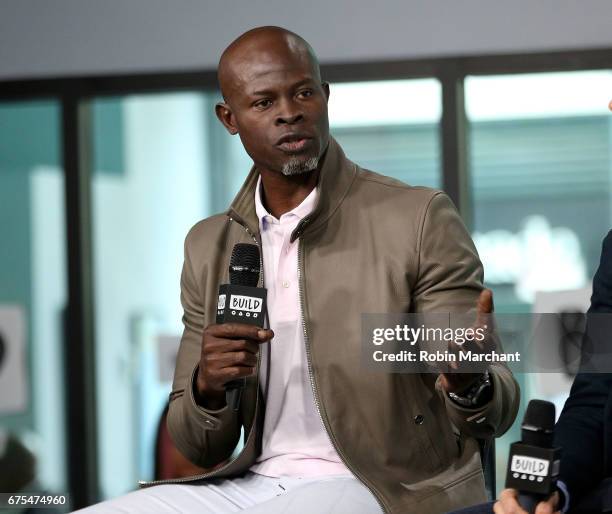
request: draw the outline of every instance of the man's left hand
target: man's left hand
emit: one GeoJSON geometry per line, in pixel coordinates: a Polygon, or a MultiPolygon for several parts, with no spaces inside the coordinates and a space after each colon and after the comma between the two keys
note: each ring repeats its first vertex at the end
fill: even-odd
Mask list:
{"type": "MultiPolygon", "coordinates": [[[[491,339],[491,314],[494,310],[493,295],[491,289],[483,289],[480,294],[477,303],[477,311],[474,329],[482,328],[487,336],[481,341],[473,339],[463,345],[459,345],[453,342],[449,344],[449,351],[456,353],[459,349],[482,353],[488,352],[495,345],[491,339]]],[[[445,392],[449,393],[452,392],[458,394],[468,389],[483,373],[465,372],[461,371],[467,367],[473,370],[475,364],[468,362],[462,366],[460,361],[448,364],[454,372],[440,374],[440,383],[445,392]]]]}

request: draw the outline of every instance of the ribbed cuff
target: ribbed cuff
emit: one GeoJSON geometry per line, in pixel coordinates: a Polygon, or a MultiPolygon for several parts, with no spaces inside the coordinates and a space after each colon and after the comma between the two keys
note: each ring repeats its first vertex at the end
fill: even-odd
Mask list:
{"type": "Polygon", "coordinates": [[[570,495],[566,485],[563,481],[557,479],[556,485],[563,497],[562,499],[563,501],[561,509],[560,509],[562,513],[566,513],[569,511],[570,501],[570,495]]]}

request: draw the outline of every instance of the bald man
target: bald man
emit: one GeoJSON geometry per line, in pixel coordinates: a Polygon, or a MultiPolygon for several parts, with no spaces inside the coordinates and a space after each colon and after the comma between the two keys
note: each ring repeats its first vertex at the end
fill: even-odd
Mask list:
{"type": "Polygon", "coordinates": [[[92,508],[101,512],[328,513],[364,514],[386,512],[438,513],[486,499],[478,442],[502,433],[513,423],[518,406],[518,387],[507,367],[493,365],[479,373],[427,375],[375,373],[361,366],[361,318],[363,313],[428,311],[490,313],[493,297],[482,285],[482,267],[473,244],[452,203],[443,193],[425,188],[415,188],[364,169],[347,159],[329,132],[328,111],[329,85],[322,80],[315,52],[301,37],[279,27],[261,27],[243,34],[226,49],[220,60],[218,74],[224,101],[216,105],[216,114],[230,135],[237,135],[255,164],[228,211],[197,223],[187,235],[181,286],[185,328],[179,349],[167,424],[175,444],[188,459],[209,472],[186,479],[164,482],[92,508]],[[258,244],[263,258],[261,285],[267,287],[269,328],[265,330],[243,324],[214,324],[219,285],[228,281],[228,263],[235,243],[258,244]],[[226,405],[225,385],[236,378],[246,380],[238,412],[226,405]]]}

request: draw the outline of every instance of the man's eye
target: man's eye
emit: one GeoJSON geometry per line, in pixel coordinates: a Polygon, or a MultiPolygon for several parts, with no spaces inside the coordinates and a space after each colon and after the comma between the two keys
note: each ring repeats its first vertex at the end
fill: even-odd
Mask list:
{"type": "Polygon", "coordinates": [[[270,106],[271,105],[271,101],[268,99],[263,99],[258,101],[253,105],[258,108],[266,108],[270,106]]]}
{"type": "Polygon", "coordinates": [[[303,90],[298,93],[300,97],[308,97],[312,96],[313,93],[312,90],[308,89],[307,90],[303,90]]]}

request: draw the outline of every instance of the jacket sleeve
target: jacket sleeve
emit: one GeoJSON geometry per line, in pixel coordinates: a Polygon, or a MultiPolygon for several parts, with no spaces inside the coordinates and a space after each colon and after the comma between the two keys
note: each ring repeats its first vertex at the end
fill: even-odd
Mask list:
{"type": "Polygon", "coordinates": [[[580,374],[575,379],[570,393],[556,426],[554,435],[555,445],[562,448],[562,454],[559,479],[565,483],[570,495],[570,505],[574,505],[589,489],[594,487],[604,476],[604,414],[612,382],[609,375],[587,374],[580,374]]]}
{"type": "MultiPolygon", "coordinates": [[[[437,193],[431,199],[424,215],[420,235],[418,273],[414,291],[414,311],[419,312],[446,313],[464,313],[475,312],[478,297],[483,287],[483,268],[472,240],[453,204],[444,193],[437,193]]],[[[485,438],[502,435],[514,422],[518,409],[520,396],[518,384],[509,369],[502,364],[492,363],[489,368],[493,386],[493,396],[490,402],[478,409],[467,409],[453,403],[442,390],[438,379],[435,386],[444,399],[449,419],[463,432],[477,438],[485,438]]]]}
{"type": "MultiPolygon", "coordinates": [[[[605,475],[605,456],[610,452],[605,431],[609,428],[608,418],[611,405],[610,396],[612,389],[612,374],[581,373],[576,376],[568,398],[555,428],[555,444],[563,449],[559,479],[566,483],[573,505],[589,489],[595,486],[605,475]]],[[[598,315],[605,313],[612,313],[612,231],[604,240],[599,267],[593,279],[593,292],[589,312],[598,315]]],[[[596,345],[601,345],[603,350],[609,345],[608,334],[602,334],[603,340],[595,340],[596,345]]]]}
{"type": "Polygon", "coordinates": [[[217,465],[230,457],[240,438],[240,426],[238,415],[226,406],[218,410],[209,410],[201,407],[195,401],[194,390],[201,350],[201,341],[204,328],[208,323],[205,317],[200,288],[205,280],[205,269],[198,275],[194,272],[191,255],[190,233],[186,238],[184,262],[181,278],[181,301],[184,312],[183,319],[184,329],[179,348],[167,420],[168,430],[174,443],[181,453],[196,465],[207,468],[217,465]]]}

